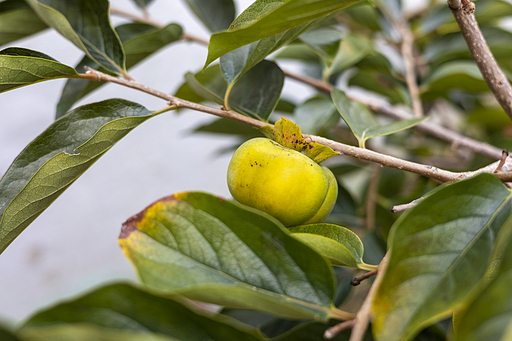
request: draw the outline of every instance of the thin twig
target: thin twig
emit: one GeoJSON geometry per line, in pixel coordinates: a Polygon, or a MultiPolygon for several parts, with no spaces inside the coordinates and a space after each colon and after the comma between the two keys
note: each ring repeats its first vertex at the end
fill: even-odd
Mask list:
{"type": "MultiPolygon", "coordinates": [[[[422,122],[413,128],[429,134],[447,142],[463,147],[469,148],[476,153],[489,158],[497,160],[501,157],[501,149],[495,147],[490,145],[470,138],[451,130],[432,123],[427,120],[422,122]]],[[[401,108],[392,105],[384,101],[372,99],[351,93],[346,93],[349,99],[360,103],[366,106],[371,110],[377,113],[401,120],[414,118],[412,114],[401,108]]],[[[298,75],[284,70],[285,75],[290,78],[294,79],[314,87],[318,90],[329,94],[334,89],[334,85],[306,76],[298,75]]]]}
{"type": "MultiPolygon", "coordinates": [[[[412,162],[379,153],[371,150],[355,147],[314,135],[304,135],[304,139],[327,146],[340,153],[360,159],[380,164],[386,166],[400,169],[428,177],[436,180],[442,182],[461,180],[478,174],[484,172],[491,173],[496,169],[498,162],[492,164],[476,171],[464,172],[457,173],[444,170],[431,166],[412,162]]],[[[227,118],[236,121],[258,128],[273,125],[237,113],[230,110],[224,110],[187,101],[176,97],[150,88],[136,81],[117,78],[93,69],[87,68],[87,73],[77,77],[97,81],[108,81],[142,91],[170,102],[169,105],[174,105],[179,108],[184,108],[207,113],[220,117],[227,118]]],[[[495,174],[500,180],[508,182],[512,181],[512,172],[508,171],[495,174]]]]}
{"type": "Polygon", "coordinates": [[[384,257],[379,265],[379,270],[376,278],[371,287],[369,292],[357,314],[356,313],[355,321],[349,341],[359,341],[363,340],[365,334],[369,324],[371,316],[371,306],[377,291],[381,283],[383,278],[386,271],[389,260],[390,255],[388,251],[384,257]]]}
{"type": "Polygon", "coordinates": [[[401,51],[404,61],[405,73],[405,78],[411,100],[413,111],[415,117],[424,117],[422,102],[421,101],[419,88],[417,82],[415,70],[414,43],[414,36],[407,24],[404,23],[399,26],[402,34],[402,38],[401,51]]]}
{"type": "Polygon", "coordinates": [[[509,151],[508,149],[504,149],[502,153],[502,156],[496,169],[494,172],[495,173],[501,172],[503,167],[504,166],[507,159],[509,155],[509,151]]]}
{"type": "Polygon", "coordinates": [[[498,65],[480,29],[473,13],[475,9],[474,3],[470,1],[463,1],[459,4],[453,3],[456,1],[450,1],[449,6],[457,22],[471,54],[490,89],[493,94],[510,118],[512,118],[512,86],[503,72],[498,65]]]}
{"type": "Polygon", "coordinates": [[[366,273],[361,276],[355,278],[349,283],[353,286],[357,286],[363,281],[373,276],[377,275],[378,271],[378,268],[374,270],[366,273]]]}
{"type": "Polygon", "coordinates": [[[420,203],[424,198],[418,198],[409,203],[400,205],[393,206],[391,209],[391,212],[395,213],[402,212],[414,207],[420,203]]]}
{"type": "Polygon", "coordinates": [[[348,320],[340,323],[326,330],[324,334],[324,339],[330,340],[340,333],[342,331],[349,328],[352,328],[356,322],[355,319],[351,319],[353,320],[348,320]]]}

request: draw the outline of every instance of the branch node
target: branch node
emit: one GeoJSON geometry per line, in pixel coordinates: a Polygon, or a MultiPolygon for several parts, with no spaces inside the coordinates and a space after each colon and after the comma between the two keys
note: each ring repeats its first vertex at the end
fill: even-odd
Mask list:
{"type": "Polygon", "coordinates": [[[345,321],[338,324],[326,330],[324,334],[324,339],[329,340],[333,338],[342,331],[346,329],[351,328],[353,327],[355,323],[355,318],[351,320],[345,321]]]}
{"type": "Polygon", "coordinates": [[[470,15],[474,13],[476,8],[476,5],[472,2],[471,1],[463,5],[462,9],[463,9],[465,15],[470,15]]]}

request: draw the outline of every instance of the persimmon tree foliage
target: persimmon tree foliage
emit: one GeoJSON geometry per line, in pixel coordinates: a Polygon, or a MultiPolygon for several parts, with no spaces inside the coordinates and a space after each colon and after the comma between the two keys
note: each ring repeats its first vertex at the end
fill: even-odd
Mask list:
{"type": "Polygon", "coordinates": [[[78,65],[64,65],[43,52],[14,46],[0,50],[0,92],[58,78],[67,78],[52,124],[20,153],[0,181],[0,252],[4,251],[69,186],[130,131],[155,116],[186,108],[219,117],[214,122],[197,128],[197,133],[239,136],[240,144],[253,137],[266,136],[284,144],[292,132],[301,144],[315,144],[320,150],[313,158],[332,170],[338,181],[338,198],[333,211],[322,223],[286,227],[268,214],[211,193],[181,192],[156,201],[124,222],[118,239],[124,253],[136,269],[141,283],[113,283],[35,314],[15,330],[0,329],[1,340],[323,340],[510,340],[512,336],[512,236],[511,164],[507,150],[511,145],[512,92],[508,78],[512,73],[512,35],[501,22],[512,13],[510,1],[433,1],[406,11],[399,0],[257,0],[246,9],[236,9],[232,0],[184,0],[191,10],[212,33],[207,42],[174,23],[156,23],[144,13],[151,0],[136,1],[141,13],[127,13],[121,8],[110,8],[107,0],[0,0],[0,45],[16,46],[16,40],[46,29],[54,29],[85,54],[78,65]],[[130,77],[129,69],[164,47],[182,39],[204,45],[204,64],[186,72],[182,86],[170,96],[169,89],[155,89],[130,77]],[[77,107],[75,103],[108,82],[139,90],[163,100],[155,112],[125,99],[110,99],[77,107]],[[315,95],[297,101],[281,97],[281,91],[289,80],[301,82],[316,90],[315,95]],[[109,16],[118,14],[133,21],[113,28],[109,16]],[[289,59],[300,65],[302,72],[290,72],[289,59]]]}

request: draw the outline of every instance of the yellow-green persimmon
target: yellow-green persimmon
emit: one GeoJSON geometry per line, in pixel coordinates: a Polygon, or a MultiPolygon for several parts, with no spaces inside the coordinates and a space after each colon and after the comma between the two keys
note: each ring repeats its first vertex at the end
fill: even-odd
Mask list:
{"type": "Polygon", "coordinates": [[[337,199],[338,189],[336,178],[329,169],[318,164],[304,154],[289,148],[285,147],[274,141],[266,138],[254,138],[241,145],[234,154],[229,164],[227,177],[229,190],[232,195],[238,202],[265,212],[271,215],[287,226],[292,226],[319,222],[329,215],[337,199]]]}

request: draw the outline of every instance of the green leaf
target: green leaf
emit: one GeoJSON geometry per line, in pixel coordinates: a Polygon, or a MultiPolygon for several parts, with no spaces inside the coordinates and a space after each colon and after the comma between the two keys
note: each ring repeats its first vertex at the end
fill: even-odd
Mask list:
{"type": "Polygon", "coordinates": [[[343,91],[336,89],[334,89],[331,93],[333,102],[340,114],[351,130],[359,142],[360,148],[365,148],[365,141],[370,138],[388,135],[413,127],[426,119],[427,117],[397,121],[384,126],[380,125],[365,106],[356,102],[350,101],[343,91]]]}
{"type": "Polygon", "coordinates": [[[3,92],[35,83],[48,80],[60,78],[78,76],[77,72],[72,68],[66,65],[60,63],[54,59],[40,52],[22,48],[6,48],[0,52],[0,92],[3,92]]]}
{"type": "Polygon", "coordinates": [[[175,340],[191,341],[214,340],[221,341],[228,340],[263,340],[262,335],[255,328],[250,328],[222,315],[212,315],[208,316],[195,312],[182,303],[179,297],[173,299],[156,296],[126,284],[114,284],[103,287],[77,299],[63,303],[39,313],[29,319],[22,327],[21,331],[57,324],[71,324],[86,323],[107,329],[143,332],[150,332],[168,336],[175,340]]]}
{"type": "Polygon", "coordinates": [[[403,214],[392,227],[388,242],[391,254],[388,267],[373,303],[373,312],[374,322],[372,329],[377,340],[411,340],[414,335],[424,327],[449,315],[464,304],[469,294],[484,275],[493,251],[493,245],[502,226],[512,212],[511,193],[496,177],[490,174],[482,174],[475,177],[438,188],[415,207],[403,214]]]}
{"type": "Polygon", "coordinates": [[[40,214],[67,188],[101,156],[106,152],[118,141],[137,126],[156,114],[137,104],[119,99],[108,100],[79,107],[52,124],[20,153],[0,181],[0,253],[40,214]]]}
{"type": "Polygon", "coordinates": [[[348,34],[344,36],[339,48],[330,65],[326,71],[324,77],[326,77],[342,71],[356,64],[373,51],[372,43],[360,35],[348,34]]]}
{"type": "MultiPolygon", "coordinates": [[[[233,110],[245,115],[267,122],[269,117],[277,105],[284,82],[284,74],[278,66],[273,62],[264,60],[241,77],[231,89],[229,97],[229,103],[233,110]]],[[[177,94],[184,93],[191,100],[200,101],[201,98],[215,102],[219,104],[224,104],[224,96],[227,89],[227,85],[220,71],[219,67],[215,65],[205,70],[204,75],[188,73],[185,76],[188,87],[181,87],[177,94]],[[189,89],[196,93],[199,98],[191,95],[189,89]]]]}
{"type": "Polygon", "coordinates": [[[339,121],[339,115],[332,101],[327,97],[322,95],[318,95],[295,107],[294,113],[297,123],[305,134],[309,134],[318,135],[319,132],[329,129],[339,121]]]}
{"type": "Polygon", "coordinates": [[[5,329],[1,324],[0,327],[0,340],[5,341],[22,341],[13,334],[15,333],[13,333],[7,329],[5,329]]]}
{"type": "Polygon", "coordinates": [[[334,281],[332,270],[324,258],[291,236],[277,220],[257,210],[204,193],[184,192],[162,199],[128,220],[124,225],[119,240],[125,254],[134,264],[143,283],[153,289],[168,293],[176,293],[191,299],[217,304],[231,308],[256,310],[293,319],[313,319],[326,322],[329,317],[348,315],[333,307],[334,281]]]}
{"type": "Polygon", "coordinates": [[[357,0],[257,0],[240,15],[236,18],[227,31],[213,34],[211,37],[208,49],[208,56],[205,67],[221,56],[231,51],[243,46],[262,39],[282,32],[322,17],[358,2],[357,0]]]}
{"type": "Polygon", "coordinates": [[[422,97],[438,97],[451,90],[460,89],[473,93],[489,91],[488,87],[475,63],[471,61],[456,61],[443,64],[432,73],[425,81],[421,88],[422,92],[422,97]]]}
{"type": "MultiPolygon", "coordinates": [[[[157,51],[171,43],[179,40],[182,35],[182,27],[176,24],[170,24],[162,28],[158,28],[152,25],[140,23],[129,23],[118,26],[116,30],[123,44],[126,56],[126,68],[128,70],[157,51]]],[[[76,102],[98,88],[106,83],[79,79],[69,79],[65,85],[59,102],[57,106],[56,119],[65,114],[76,102]]],[[[83,71],[85,66],[111,74],[112,73],[99,66],[96,62],[85,56],[76,67],[76,70],[83,71]]]]}
{"type": "MultiPolygon", "coordinates": [[[[456,331],[454,341],[460,341],[493,340],[499,340],[503,341],[510,340],[512,336],[512,292],[509,285],[512,281],[512,244],[509,237],[509,242],[502,256],[502,261],[496,275],[488,285],[472,303],[468,307],[460,318],[456,331]]],[[[510,229],[510,220],[507,225],[510,229]]]]}
{"type": "Polygon", "coordinates": [[[184,0],[187,4],[196,15],[205,25],[211,32],[218,32],[227,29],[235,18],[235,5],[233,0],[184,0]]]}
{"type": "Polygon", "coordinates": [[[47,28],[46,24],[40,20],[38,16],[34,12],[23,0],[7,0],[0,3],[0,46],[22,38],[24,38],[43,30],[47,28]]]}
{"type": "Polygon", "coordinates": [[[125,72],[125,55],[119,38],[110,24],[109,8],[109,4],[107,0],[78,0],[72,1],[50,0],[26,0],[43,21],[56,30],[67,39],[88,55],[93,60],[106,69],[120,75],[125,72]]]}
{"type": "Polygon", "coordinates": [[[333,265],[354,267],[366,270],[374,270],[376,267],[364,263],[362,259],[364,250],[362,242],[355,233],[343,227],[331,224],[320,223],[322,224],[301,225],[289,228],[293,235],[304,243],[312,248],[330,260],[333,265]]]}
{"type": "Polygon", "coordinates": [[[343,37],[342,32],[338,28],[328,27],[321,27],[316,29],[312,30],[301,35],[299,39],[321,57],[324,62],[329,66],[331,65],[340,46],[340,43],[343,37]]]}
{"type": "Polygon", "coordinates": [[[179,339],[171,338],[163,335],[141,331],[118,330],[100,327],[90,324],[78,323],[76,324],[63,324],[51,325],[23,330],[19,334],[23,341],[67,341],[71,340],[76,341],[179,341],[179,339]]]}

